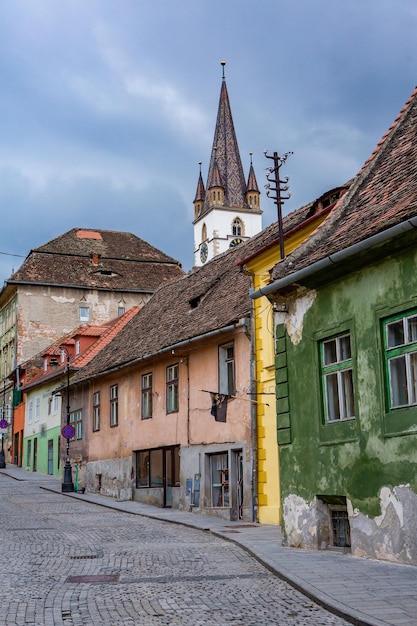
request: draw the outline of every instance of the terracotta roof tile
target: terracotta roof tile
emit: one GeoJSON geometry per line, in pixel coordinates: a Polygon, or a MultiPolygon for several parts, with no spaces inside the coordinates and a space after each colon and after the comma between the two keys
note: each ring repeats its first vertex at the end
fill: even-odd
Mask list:
{"type": "MultiPolygon", "coordinates": [[[[277,242],[277,224],[275,223],[244,243],[217,256],[204,266],[196,268],[188,274],[160,288],[151,299],[114,339],[108,347],[100,352],[97,357],[77,374],[74,380],[81,380],[97,374],[104,370],[146,358],[181,342],[187,342],[201,335],[223,329],[250,315],[251,305],[249,294],[252,279],[241,271],[240,259],[249,257],[272,243],[277,242]]],[[[314,210],[317,200],[284,217],[284,231],[288,232],[301,224],[314,210]]]]}
{"type": "Polygon", "coordinates": [[[180,263],[132,234],[114,231],[88,231],[81,229],[74,229],[31,251],[21,267],[9,278],[8,283],[31,283],[78,286],[102,289],[152,292],[162,284],[184,274],[180,263]]]}
{"type": "Polygon", "coordinates": [[[307,241],[303,243],[283,261],[276,265],[272,274],[272,279],[276,280],[372,236],[417,215],[417,87],[394,123],[387,132],[354,180],[348,192],[334,207],[329,216],[307,241]]]}

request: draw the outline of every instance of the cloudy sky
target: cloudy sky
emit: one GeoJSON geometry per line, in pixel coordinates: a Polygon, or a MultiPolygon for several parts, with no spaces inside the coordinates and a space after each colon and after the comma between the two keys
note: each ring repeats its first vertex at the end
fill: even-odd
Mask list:
{"type": "MultiPolygon", "coordinates": [[[[244,168],[247,175],[251,151],[260,189],[265,185],[265,168],[270,165],[262,151],[294,152],[281,171],[290,177],[291,198],[284,207],[288,213],[354,176],[404,104],[417,82],[417,4],[415,0],[26,0],[0,0],[0,286],[31,250],[76,226],[130,231],[181,261],[187,271],[193,263],[193,203],[200,160],[206,180],[221,83],[221,60],[226,60],[226,80],[244,168]]],[[[276,219],[275,205],[263,194],[262,201],[264,228],[276,219]]]]}

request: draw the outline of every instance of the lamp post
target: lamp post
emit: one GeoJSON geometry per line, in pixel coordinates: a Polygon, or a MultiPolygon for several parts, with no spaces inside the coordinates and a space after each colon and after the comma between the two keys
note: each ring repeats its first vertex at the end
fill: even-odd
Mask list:
{"type": "Polygon", "coordinates": [[[64,347],[59,347],[66,356],[66,427],[62,428],[62,433],[67,440],[66,449],[66,460],[64,468],[64,474],[62,486],[62,492],[74,492],[74,487],[72,479],[72,470],[69,453],[70,447],[70,440],[72,436],[73,429],[70,428],[70,356],[68,350],[64,347]]]}

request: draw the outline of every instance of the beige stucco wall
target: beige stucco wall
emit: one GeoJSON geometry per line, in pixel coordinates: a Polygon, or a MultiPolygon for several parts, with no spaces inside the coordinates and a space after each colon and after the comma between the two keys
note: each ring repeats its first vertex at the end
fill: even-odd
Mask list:
{"type": "Polygon", "coordinates": [[[18,287],[18,332],[17,363],[22,363],[49,345],[54,341],[83,324],[99,325],[118,317],[118,306],[124,306],[126,311],[134,305],[142,305],[150,299],[148,295],[95,290],[91,291],[78,288],[28,285],[18,287]],[[88,322],[80,322],[80,307],[88,307],[90,312],[90,318],[88,322]]]}

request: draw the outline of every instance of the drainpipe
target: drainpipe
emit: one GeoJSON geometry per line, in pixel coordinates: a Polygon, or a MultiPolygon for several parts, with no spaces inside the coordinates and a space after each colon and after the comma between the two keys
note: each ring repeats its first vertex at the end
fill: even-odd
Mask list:
{"type": "Polygon", "coordinates": [[[250,298],[255,299],[268,295],[294,283],[298,283],[320,271],[334,265],[345,261],[359,253],[366,251],[375,246],[383,243],[413,229],[417,229],[417,218],[411,218],[366,239],[326,257],[308,266],[283,277],[255,291],[250,291],[250,298]]]}
{"type": "Polygon", "coordinates": [[[250,390],[252,403],[250,407],[251,429],[251,496],[252,518],[252,522],[258,522],[258,477],[257,422],[256,383],[255,336],[254,313],[254,302],[252,305],[252,312],[250,320],[250,351],[251,355],[250,360],[250,390]]]}

